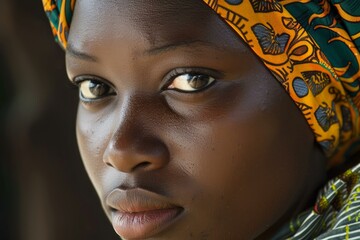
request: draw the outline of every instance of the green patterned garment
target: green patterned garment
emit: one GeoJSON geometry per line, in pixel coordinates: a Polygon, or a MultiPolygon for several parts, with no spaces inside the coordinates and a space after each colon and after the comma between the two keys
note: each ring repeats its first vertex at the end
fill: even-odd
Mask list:
{"type": "Polygon", "coordinates": [[[338,177],[328,182],[326,186],[320,193],[314,208],[302,213],[288,224],[284,226],[274,239],[304,240],[308,239],[329,240],[351,240],[360,239],[360,164],[359,164],[338,177]]]}

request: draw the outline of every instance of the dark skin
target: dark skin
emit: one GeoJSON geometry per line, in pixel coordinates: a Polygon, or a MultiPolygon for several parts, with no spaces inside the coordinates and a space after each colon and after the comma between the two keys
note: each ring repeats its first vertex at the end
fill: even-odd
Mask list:
{"type": "Polygon", "coordinates": [[[69,45],[66,56],[68,74],[71,80],[78,82],[82,96],[78,111],[77,134],[81,154],[87,171],[105,210],[111,220],[112,210],[106,202],[107,195],[115,189],[145,189],[160,195],[184,210],[175,222],[161,231],[140,237],[154,239],[269,239],[277,229],[294,215],[308,207],[316,191],[325,178],[325,158],[316,144],[312,132],[301,113],[281,86],[251,51],[227,25],[210,9],[200,1],[161,1],[157,0],[141,1],[116,1],[78,0],[76,6],[69,38],[69,45]],[[195,77],[195,82],[186,81],[190,76],[195,77]]]}

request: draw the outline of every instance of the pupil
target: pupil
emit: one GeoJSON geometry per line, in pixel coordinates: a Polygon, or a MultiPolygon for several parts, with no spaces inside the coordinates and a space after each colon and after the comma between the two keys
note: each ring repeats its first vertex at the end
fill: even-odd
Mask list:
{"type": "Polygon", "coordinates": [[[90,92],[95,96],[101,96],[105,94],[108,90],[108,88],[105,84],[93,81],[90,81],[89,88],[90,92]]]}
{"type": "Polygon", "coordinates": [[[208,84],[209,78],[208,80],[208,76],[202,75],[194,75],[196,76],[189,75],[188,80],[189,85],[193,88],[196,89],[200,89],[204,87],[208,84]]]}

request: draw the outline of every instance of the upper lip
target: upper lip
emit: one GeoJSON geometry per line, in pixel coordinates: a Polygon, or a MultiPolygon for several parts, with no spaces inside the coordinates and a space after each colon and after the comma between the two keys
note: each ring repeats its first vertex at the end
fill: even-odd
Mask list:
{"type": "Polygon", "coordinates": [[[125,213],[137,213],[164,209],[181,208],[174,204],[169,201],[163,196],[153,192],[140,188],[129,189],[125,190],[116,188],[106,197],[106,203],[112,210],[119,211],[125,213]]]}

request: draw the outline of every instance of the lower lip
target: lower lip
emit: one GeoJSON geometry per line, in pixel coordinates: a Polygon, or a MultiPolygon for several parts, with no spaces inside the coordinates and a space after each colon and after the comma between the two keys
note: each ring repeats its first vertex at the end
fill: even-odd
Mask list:
{"type": "Polygon", "coordinates": [[[113,212],[112,216],[112,220],[113,226],[117,234],[121,237],[127,239],[141,239],[149,237],[154,235],[164,230],[170,226],[175,221],[182,211],[182,208],[171,208],[169,209],[161,209],[142,212],[134,213],[128,213],[117,211],[113,212]]]}

